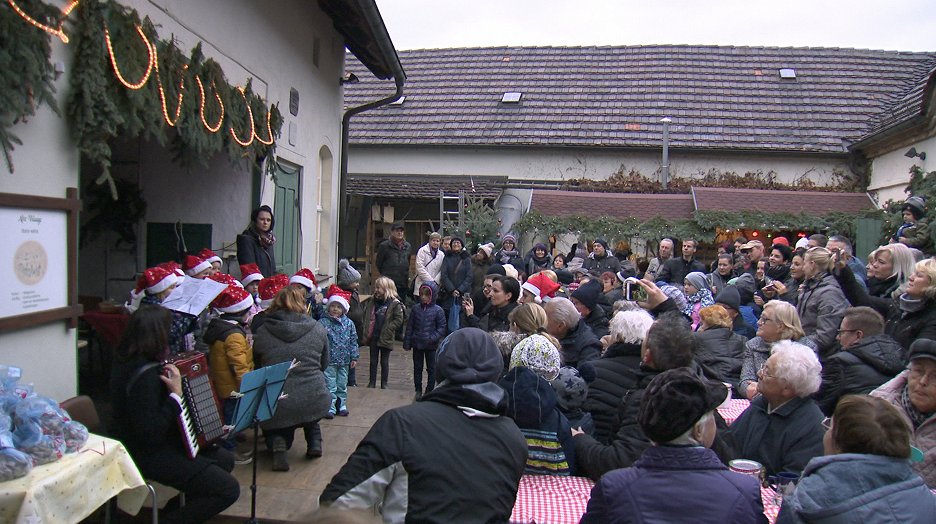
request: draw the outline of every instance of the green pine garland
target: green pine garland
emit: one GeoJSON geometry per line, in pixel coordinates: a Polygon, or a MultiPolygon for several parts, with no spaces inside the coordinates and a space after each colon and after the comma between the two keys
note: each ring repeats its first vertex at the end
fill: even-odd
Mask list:
{"type": "MultiPolygon", "coordinates": [[[[10,173],[14,171],[12,152],[16,145],[22,145],[20,138],[10,131],[14,124],[26,121],[28,117],[33,116],[40,105],[46,104],[58,115],[58,110],[54,97],[55,89],[53,83],[55,74],[51,59],[51,35],[25,21],[5,1],[0,8],[0,142],[5,162],[10,173]]],[[[63,14],[56,8],[37,0],[19,0],[17,5],[34,19],[49,26],[58,26],[63,14]]]]}

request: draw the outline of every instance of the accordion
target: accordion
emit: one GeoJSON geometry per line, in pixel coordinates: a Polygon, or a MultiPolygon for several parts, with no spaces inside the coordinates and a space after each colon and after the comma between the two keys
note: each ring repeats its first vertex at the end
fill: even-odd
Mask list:
{"type": "Polygon", "coordinates": [[[195,459],[201,446],[205,446],[223,437],[223,422],[219,401],[210,382],[206,357],[202,352],[193,351],[179,354],[168,361],[179,369],[182,380],[183,399],[182,408],[179,418],[179,425],[188,456],[195,459]]]}

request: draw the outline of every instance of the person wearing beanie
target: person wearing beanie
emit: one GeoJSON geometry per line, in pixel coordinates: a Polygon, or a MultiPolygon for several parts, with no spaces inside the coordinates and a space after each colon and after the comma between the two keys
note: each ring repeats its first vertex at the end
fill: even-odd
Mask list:
{"type": "MultiPolygon", "coordinates": [[[[174,272],[170,272],[164,267],[157,266],[146,270],[138,281],[136,293],[142,293],[144,297],[139,301],[139,305],[156,305],[162,307],[162,303],[170,294],[175,287],[183,282],[185,277],[179,277],[174,272]]],[[[172,319],[168,335],[169,352],[172,356],[189,350],[187,336],[196,330],[198,317],[178,311],[170,310],[172,319]]]]}
{"type": "Polygon", "coordinates": [[[213,251],[209,248],[205,247],[197,255],[204,260],[208,261],[211,265],[211,270],[210,274],[213,274],[221,272],[222,262],[223,262],[220,256],[219,256],[213,251]]]}
{"type": "Polygon", "coordinates": [[[550,269],[552,265],[552,257],[549,255],[547,246],[543,243],[536,243],[524,257],[522,269],[526,275],[530,276],[547,269],[550,269]]]}
{"type": "Polygon", "coordinates": [[[558,348],[545,336],[534,333],[521,340],[511,351],[509,362],[509,370],[519,366],[528,368],[536,374],[548,381],[554,380],[559,374],[561,363],[561,355],[558,348]]]}
{"type": "Polygon", "coordinates": [[[328,364],[324,371],[325,381],[331,396],[331,403],[325,418],[332,419],[335,415],[342,416],[348,416],[349,412],[347,401],[347,388],[349,371],[356,367],[359,356],[358,334],[353,322],[346,316],[349,309],[349,301],[351,294],[336,285],[331,285],[326,292],[326,314],[320,319],[320,323],[326,328],[328,339],[328,364]]]}
{"type": "Polygon", "coordinates": [[[608,272],[617,273],[620,269],[620,260],[611,253],[609,246],[606,240],[599,238],[594,241],[591,254],[585,259],[583,267],[591,273],[600,275],[601,273],[608,272]]]}
{"type": "Polygon", "coordinates": [[[603,296],[601,280],[596,279],[587,281],[570,294],[570,298],[577,311],[579,312],[586,325],[590,328],[594,335],[599,339],[609,333],[609,320],[603,308],[599,306],[599,299],[603,296]]]}
{"type": "MultiPolygon", "coordinates": [[[[357,269],[353,267],[348,259],[340,259],[336,281],[337,286],[349,294],[348,300],[349,308],[346,316],[351,320],[355,327],[358,338],[358,345],[363,346],[363,340],[364,312],[358,289],[360,285],[361,274],[357,269]]],[[[356,374],[356,367],[350,367],[348,375],[348,387],[357,387],[356,374]]]]}
{"type": "Polygon", "coordinates": [[[527,456],[526,440],[512,419],[503,416],[508,406],[506,391],[496,384],[503,368],[503,360],[497,346],[488,334],[476,328],[463,328],[444,338],[436,354],[438,386],[418,402],[389,410],[376,421],[344,465],[322,492],[319,501],[322,506],[349,509],[377,510],[385,522],[452,522],[468,520],[482,522],[506,522],[510,519],[527,456]]]}
{"type": "Polygon", "coordinates": [[[517,248],[517,240],[515,236],[511,234],[505,234],[502,239],[501,248],[492,255],[492,262],[504,265],[512,265],[515,267],[522,267],[523,260],[517,248]]]}
{"type": "Polygon", "coordinates": [[[749,324],[741,313],[741,301],[740,294],[736,286],[730,285],[719,292],[714,299],[715,304],[721,305],[725,308],[732,323],[732,331],[737,334],[749,339],[756,337],[756,327],[749,324]]]}
{"type": "MultiPolygon", "coordinates": [[[[588,393],[588,384],[584,376],[578,369],[568,366],[560,368],[558,375],[550,382],[557,395],[557,405],[559,409],[568,420],[571,426],[581,428],[587,435],[593,435],[595,427],[592,415],[583,409],[588,393]]],[[[581,364],[582,369],[590,373],[590,379],[594,380],[594,369],[592,365],[593,361],[581,364]]]]}
{"type": "Polygon", "coordinates": [[[415,400],[420,400],[422,396],[432,391],[435,385],[435,353],[439,344],[447,333],[447,320],[444,310],[439,306],[435,302],[438,289],[435,282],[429,281],[420,287],[419,302],[413,307],[407,320],[404,332],[403,350],[413,350],[413,370],[415,393],[415,400]],[[424,363],[427,374],[426,389],[422,389],[422,376],[424,363]]]}
{"type": "Polygon", "coordinates": [[[706,281],[705,276],[702,272],[690,272],[684,279],[683,289],[687,299],[687,305],[683,310],[683,314],[690,318],[692,331],[696,331],[701,323],[698,311],[702,308],[714,305],[714,299],[706,281]]]}
{"type": "Polygon", "coordinates": [[[533,303],[540,304],[545,300],[555,297],[561,286],[550,278],[547,271],[543,271],[532,275],[521,285],[522,293],[518,303],[533,303]]]}
{"type": "Polygon", "coordinates": [[[212,264],[198,256],[192,255],[187,255],[184,260],[182,267],[186,274],[191,277],[201,279],[207,278],[212,272],[212,264]]]}
{"type": "Polygon", "coordinates": [[[464,240],[457,236],[453,236],[450,243],[450,251],[446,254],[442,264],[439,295],[439,305],[450,315],[449,330],[453,331],[458,328],[453,323],[454,317],[458,312],[453,312],[453,308],[461,308],[464,297],[470,297],[473,276],[470,257],[464,249],[464,240]]]}
{"type": "Polygon", "coordinates": [[[723,384],[701,378],[686,367],[662,372],[650,382],[640,403],[638,422],[641,430],[653,443],[631,467],[610,472],[601,478],[594,488],[585,513],[581,520],[583,524],[638,521],[679,522],[766,523],[758,478],[730,471],[711,449],[716,431],[714,410],[725,400],[727,391],[723,384]],[[692,497],[684,497],[683,493],[692,493],[692,497]]]}
{"type": "Polygon", "coordinates": [[[933,255],[933,243],[926,218],[925,202],[920,196],[911,196],[901,208],[903,223],[890,239],[890,243],[899,242],[909,247],[918,249],[928,256],[933,255]]]}
{"type": "Polygon", "coordinates": [[[471,257],[472,265],[472,287],[469,296],[473,296],[477,293],[482,290],[484,277],[488,274],[488,270],[491,264],[491,255],[493,251],[493,244],[490,243],[479,246],[475,254],[471,257]]]}
{"type": "Polygon", "coordinates": [[[258,284],[258,304],[261,309],[261,311],[253,316],[250,322],[250,333],[256,333],[266,318],[266,311],[272,304],[276,296],[281,290],[289,285],[289,277],[284,274],[277,274],[262,279],[258,284]]]}

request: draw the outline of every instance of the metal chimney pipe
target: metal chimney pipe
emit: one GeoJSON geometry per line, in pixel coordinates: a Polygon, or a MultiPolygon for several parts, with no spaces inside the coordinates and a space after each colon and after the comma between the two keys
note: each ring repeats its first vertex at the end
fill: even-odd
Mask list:
{"type": "Polygon", "coordinates": [[[663,124],[662,143],[662,167],[661,182],[664,190],[668,188],[669,174],[669,170],[670,166],[669,161],[669,125],[672,120],[668,117],[664,117],[659,121],[663,124]]]}

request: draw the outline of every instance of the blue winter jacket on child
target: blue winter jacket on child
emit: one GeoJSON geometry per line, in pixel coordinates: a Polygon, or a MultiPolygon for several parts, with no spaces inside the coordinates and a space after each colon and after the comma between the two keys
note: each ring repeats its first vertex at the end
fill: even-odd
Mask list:
{"type": "Polygon", "coordinates": [[[352,360],[357,361],[359,358],[358,336],[353,322],[345,315],[337,319],[326,313],[319,321],[326,328],[329,345],[329,365],[348,366],[352,360]]]}
{"type": "Polygon", "coordinates": [[[430,289],[431,297],[429,304],[423,304],[421,300],[411,308],[404,335],[403,349],[430,350],[435,351],[447,332],[447,321],[444,309],[435,303],[437,296],[438,286],[433,282],[426,282],[418,288],[421,293],[424,288],[430,289]]]}

